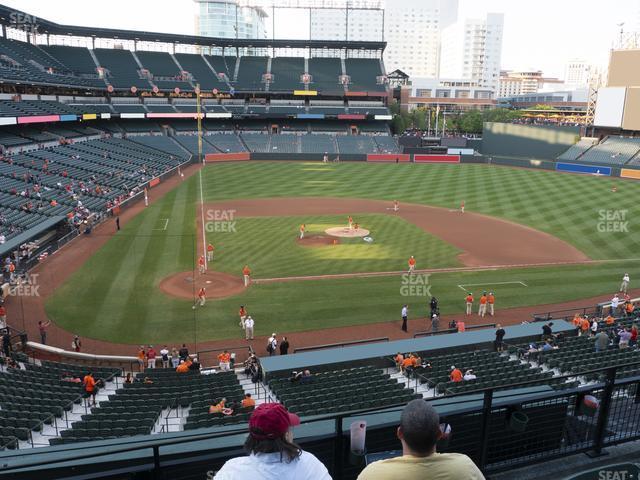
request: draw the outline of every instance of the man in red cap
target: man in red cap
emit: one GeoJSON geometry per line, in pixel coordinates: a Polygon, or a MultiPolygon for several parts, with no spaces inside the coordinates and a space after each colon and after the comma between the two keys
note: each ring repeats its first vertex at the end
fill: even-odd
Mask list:
{"type": "Polygon", "coordinates": [[[280,403],[265,403],[258,406],[253,412],[249,421],[249,435],[243,446],[249,455],[229,460],[223,466],[214,476],[214,480],[270,480],[274,479],[283,480],[332,480],[326,468],[314,455],[302,450],[298,445],[293,442],[293,433],[291,428],[300,424],[299,416],[289,413],[280,403]]]}

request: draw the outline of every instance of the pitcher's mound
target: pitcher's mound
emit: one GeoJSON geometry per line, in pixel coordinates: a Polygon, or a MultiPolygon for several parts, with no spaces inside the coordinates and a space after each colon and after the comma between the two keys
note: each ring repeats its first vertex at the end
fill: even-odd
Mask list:
{"type": "Polygon", "coordinates": [[[323,235],[314,235],[312,236],[306,236],[302,239],[297,240],[298,245],[308,247],[320,247],[339,244],[340,240],[336,238],[323,235]]]}
{"type": "Polygon", "coordinates": [[[343,227],[334,227],[326,229],[325,233],[331,236],[337,237],[348,238],[355,238],[364,237],[369,235],[370,231],[361,227],[360,226],[357,230],[354,228],[351,229],[347,226],[343,227]]]}
{"type": "Polygon", "coordinates": [[[187,272],[181,272],[168,276],[161,280],[159,287],[163,293],[172,296],[193,301],[201,287],[206,287],[206,299],[224,298],[242,293],[245,289],[242,278],[225,273],[210,271],[202,275],[197,272],[189,271],[187,272]]]}

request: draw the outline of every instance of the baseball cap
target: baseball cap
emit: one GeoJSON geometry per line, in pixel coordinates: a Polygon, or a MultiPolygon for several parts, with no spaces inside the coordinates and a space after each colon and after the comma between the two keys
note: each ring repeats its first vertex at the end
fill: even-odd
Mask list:
{"type": "Polygon", "coordinates": [[[288,431],[290,427],[300,425],[300,418],[296,415],[288,412],[284,406],[278,403],[265,403],[258,406],[253,412],[249,421],[249,429],[251,436],[257,439],[274,439],[282,436],[288,431]]]}

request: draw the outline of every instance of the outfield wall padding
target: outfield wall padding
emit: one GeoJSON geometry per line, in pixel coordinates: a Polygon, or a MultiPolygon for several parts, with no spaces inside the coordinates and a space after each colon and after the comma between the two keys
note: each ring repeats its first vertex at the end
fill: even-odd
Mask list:
{"type": "Polygon", "coordinates": [[[575,164],[571,163],[557,162],[556,165],[556,170],[564,172],[587,174],[598,175],[611,176],[612,172],[612,167],[606,166],[593,165],[575,164]]]}
{"type": "Polygon", "coordinates": [[[434,155],[416,154],[413,158],[415,163],[453,163],[457,164],[460,163],[460,155],[434,155]]]}
{"type": "MultiPolygon", "coordinates": [[[[324,155],[323,153],[313,154],[287,153],[275,153],[255,152],[250,154],[251,160],[264,160],[273,161],[277,160],[290,161],[322,161],[324,155]]],[[[345,154],[329,153],[329,161],[332,162],[339,154],[340,161],[367,161],[367,155],[363,154],[345,154]]]]}
{"type": "Polygon", "coordinates": [[[410,162],[411,159],[409,154],[369,154],[365,157],[367,162],[410,162]]]}
{"type": "Polygon", "coordinates": [[[236,153],[225,153],[205,154],[205,162],[216,162],[239,161],[247,161],[251,159],[249,152],[240,152],[236,153]]]}
{"type": "Polygon", "coordinates": [[[499,165],[526,168],[537,169],[556,170],[555,162],[547,160],[519,158],[504,158],[484,157],[487,158],[487,163],[491,164],[491,163],[499,165]]]}
{"type": "Polygon", "coordinates": [[[640,179],[640,170],[626,168],[622,168],[620,171],[620,177],[625,178],[636,179],[640,179]]]}

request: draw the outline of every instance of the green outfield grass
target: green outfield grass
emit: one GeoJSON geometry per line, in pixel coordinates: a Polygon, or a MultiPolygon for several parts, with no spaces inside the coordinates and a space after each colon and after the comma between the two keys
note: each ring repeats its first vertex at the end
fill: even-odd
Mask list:
{"type": "MultiPolygon", "coordinates": [[[[248,305],[256,321],[256,333],[289,332],[396,319],[402,304],[408,302],[413,317],[425,315],[425,296],[403,296],[401,276],[255,285],[240,296],[208,302],[206,308],[192,311],[190,302],[166,298],[157,287],[160,279],[173,272],[193,269],[195,256],[196,202],[200,200],[198,176],[190,179],[131,221],[46,302],[47,312],[61,327],[84,336],[125,343],[190,341],[240,337],[235,315],[240,302],[248,305]]],[[[473,165],[405,165],[329,164],[251,162],[208,166],[202,174],[205,201],[258,197],[323,196],[385,199],[455,208],[464,199],[468,210],[501,217],[540,229],[568,241],[591,257],[599,259],[624,259],[640,257],[638,226],[640,184],[618,180],[560,174],[552,172],[473,165]],[[598,225],[602,220],[601,210],[625,211],[628,232],[601,232],[598,225]],[[612,184],[618,185],[618,193],[611,193],[612,184]]],[[[378,222],[374,245],[365,245],[353,240],[337,246],[311,248],[298,246],[294,241],[301,218],[239,218],[240,238],[210,236],[218,247],[215,269],[234,272],[250,250],[265,252],[260,260],[251,260],[262,262],[259,276],[306,275],[331,272],[385,270],[397,261],[406,262],[407,252],[414,249],[442,266],[455,264],[456,250],[400,219],[383,215],[367,215],[366,222],[378,222]],[[398,229],[404,233],[392,239],[390,234],[398,229]]],[[[478,284],[472,290],[493,289],[497,294],[499,308],[567,301],[614,291],[624,271],[640,279],[640,261],[622,261],[593,265],[484,272],[439,274],[430,276],[431,292],[439,297],[443,313],[462,312],[464,292],[457,285],[478,284]]],[[[334,221],[334,217],[327,216],[304,219],[314,230],[334,221]]]]}

